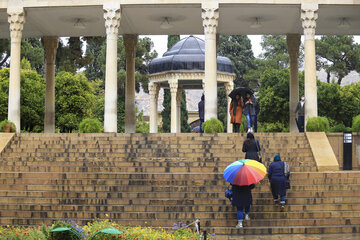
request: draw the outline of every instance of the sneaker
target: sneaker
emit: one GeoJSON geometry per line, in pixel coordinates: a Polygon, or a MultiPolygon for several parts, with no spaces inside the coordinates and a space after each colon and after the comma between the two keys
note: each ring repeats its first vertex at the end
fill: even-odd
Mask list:
{"type": "Polygon", "coordinates": [[[277,199],[275,199],[274,202],[275,205],[279,204],[279,200],[277,199]]]}
{"type": "Polygon", "coordinates": [[[243,228],[242,220],[241,222],[240,220],[236,226],[237,229],[242,228],[243,228]]]}
{"type": "Polygon", "coordinates": [[[285,205],[281,204],[280,209],[282,213],[285,209],[285,205]]]}
{"type": "Polygon", "coordinates": [[[248,214],[245,214],[245,220],[248,220],[246,221],[250,220],[250,218],[248,214]]]}

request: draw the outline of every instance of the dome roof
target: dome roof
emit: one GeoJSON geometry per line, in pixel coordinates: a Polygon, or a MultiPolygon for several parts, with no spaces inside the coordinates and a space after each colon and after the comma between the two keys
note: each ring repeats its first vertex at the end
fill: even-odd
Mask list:
{"type": "MultiPolygon", "coordinates": [[[[173,46],[170,50],[163,54],[163,57],[154,59],[150,62],[149,66],[149,70],[150,74],[152,74],[167,71],[177,71],[175,70],[188,71],[199,70],[203,71],[205,67],[205,41],[193,36],[189,36],[189,37],[182,39],[173,46]]],[[[233,64],[229,58],[225,57],[217,56],[217,71],[220,72],[233,73],[233,64]]]]}

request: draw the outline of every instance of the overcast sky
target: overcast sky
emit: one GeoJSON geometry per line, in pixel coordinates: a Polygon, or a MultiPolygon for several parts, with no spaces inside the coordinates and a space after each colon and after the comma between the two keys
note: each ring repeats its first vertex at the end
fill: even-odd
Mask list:
{"type": "MultiPolygon", "coordinates": [[[[167,48],[167,35],[147,35],[147,37],[150,37],[154,43],[154,47],[157,52],[158,52],[158,56],[160,57],[166,52],[167,48]]],[[[253,52],[255,57],[258,57],[260,53],[261,55],[262,49],[260,44],[262,35],[248,35],[251,41],[252,47],[253,52]]],[[[360,36],[354,36],[356,42],[360,43],[360,36]]],[[[204,39],[204,35],[194,35],[197,37],[204,39]]],[[[186,37],[190,35],[181,35],[181,39],[186,37]]],[[[145,35],[140,36],[145,38],[145,35]]],[[[317,36],[318,39],[321,36],[317,36]]],[[[302,40],[303,42],[303,38],[302,36],[302,40]]]]}

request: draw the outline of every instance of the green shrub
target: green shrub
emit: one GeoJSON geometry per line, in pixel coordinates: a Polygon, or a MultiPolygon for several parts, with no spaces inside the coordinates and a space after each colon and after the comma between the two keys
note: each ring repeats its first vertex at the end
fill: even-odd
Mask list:
{"type": "Polygon", "coordinates": [[[353,118],[352,129],[354,132],[360,132],[360,115],[357,115],[357,116],[353,118]]]}
{"type": "Polygon", "coordinates": [[[103,132],[102,124],[101,124],[99,120],[95,119],[87,118],[83,120],[82,120],[79,126],[80,133],[98,133],[103,132]]]}
{"type": "Polygon", "coordinates": [[[66,239],[71,240],[79,240],[85,237],[85,233],[81,226],[77,225],[73,220],[69,220],[63,221],[58,220],[55,224],[52,225],[50,230],[49,231],[45,231],[46,229],[43,230],[44,234],[48,236],[47,240],[62,240],[66,239]],[[69,229],[66,231],[56,231],[56,229],[69,229]]]}
{"type": "Polygon", "coordinates": [[[208,120],[203,123],[204,132],[207,133],[220,133],[224,132],[224,128],[222,122],[219,120],[215,118],[211,118],[213,119],[208,120]]]}
{"type": "Polygon", "coordinates": [[[289,128],[283,123],[279,122],[271,123],[262,122],[264,123],[259,124],[259,132],[289,132],[289,128]]]}
{"type": "Polygon", "coordinates": [[[325,117],[312,117],[314,118],[309,118],[307,121],[306,127],[306,131],[311,132],[325,132],[329,130],[329,122],[327,118],[325,117]]]}
{"type": "Polygon", "coordinates": [[[329,132],[342,132],[351,131],[351,128],[347,127],[342,123],[338,123],[340,124],[337,124],[329,129],[329,132]]]}
{"type": "Polygon", "coordinates": [[[5,119],[6,120],[1,121],[0,124],[0,132],[4,132],[4,126],[7,124],[11,124],[11,127],[10,132],[16,132],[16,128],[14,123],[10,121],[5,119]]]}

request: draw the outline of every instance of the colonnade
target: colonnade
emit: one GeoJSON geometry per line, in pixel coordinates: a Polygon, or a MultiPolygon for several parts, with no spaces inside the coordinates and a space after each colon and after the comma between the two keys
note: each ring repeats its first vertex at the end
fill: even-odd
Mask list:
{"type": "MultiPolygon", "coordinates": [[[[121,4],[111,3],[103,5],[107,41],[106,58],[105,93],[104,132],[117,132],[117,42],[121,16],[121,4]]],[[[203,1],[201,7],[205,41],[205,77],[203,83],[205,95],[205,120],[212,118],[217,118],[217,72],[216,43],[219,14],[219,3],[215,1],[203,1]]],[[[20,132],[20,55],[22,32],[26,17],[24,7],[12,6],[10,1],[7,11],[10,26],[11,48],[9,95],[8,106],[8,119],[15,123],[17,132],[20,132]]],[[[305,111],[306,118],[317,116],[317,92],[316,83],[315,36],[316,22],[318,15],[318,4],[302,3],[301,8],[301,18],[305,39],[305,96],[306,100],[305,111]]],[[[44,38],[46,66],[46,100],[44,128],[46,132],[55,132],[55,87],[54,80],[55,72],[54,65],[58,40],[57,36],[44,38]]],[[[126,49],[126,67],[127,71],[126,90],[126,111],[125,128],[126,132],[135,132],[135,64],[134,60],[135,56],[137,39],[136,35],[124,35],[124,41],[126,49]]],[[[290,91],[290,118],[293,118],[293,112],[299,97],[298,90],[297,61],[300,35],[288,36],[288,42],[290,57],[291,72],[290,91]]],[[[178,122],[171,125],[171,131],[176,132],[180,127],[180,108],[181,90],[179,90],[177,81],[169,81],[172,101],[172,107],[171,118],[178,122]]],[[[156,107],[157,99],[158,86],[150,86],[151,100],[151,107],[156,107]]],[[[157,113],[153,118],[155,120],[150,123],[151,129],[155,128],[157,113]]],[[[227,91],[231,87],[226,87],[227,91]]],[[[290,128],[294,130],[294,126],[290,128]]]]}

